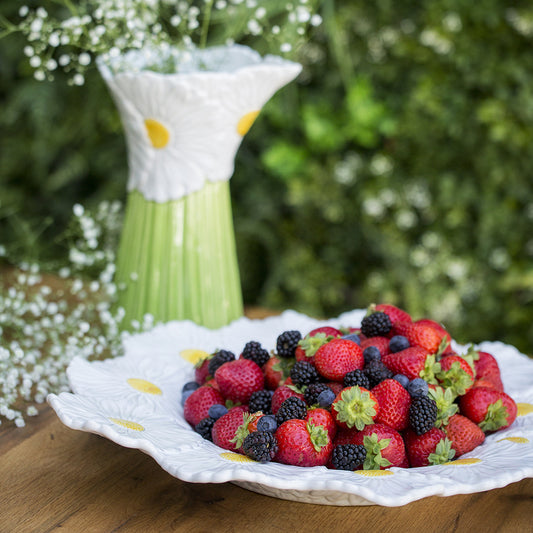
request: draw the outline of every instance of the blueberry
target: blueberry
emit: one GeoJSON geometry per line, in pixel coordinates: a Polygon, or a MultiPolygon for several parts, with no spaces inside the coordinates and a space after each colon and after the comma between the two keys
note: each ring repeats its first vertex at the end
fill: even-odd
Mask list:
{"type": "Polygon", "coordinates": [[[396,380],[397,381],[406,389],[409,383],[409,378],[406,376],[402,374],[395,374],[392,379],[396,380]]]}
{"type": "Polygon", "coordinates": [[[224,405],[220,404],[214,404],[209,408],[208,412],[208,416],[216,420],[227,413],[229,411],[228,410],[224,405]]]}
{"type": "Polygon", "coordinates": [[[361,341],[359,335],[355,333],[349,333],[351,334],[344,335],[342,338],[342,339],[349,340],[356,343],[356,344],[360,345],[361,341]]]}
{"type": "Polygon", "coordinates": [[[181,405],[183,406],[186,400],[196,389],[189,389],[182,393],[181,400],[181,405]]]}
{"type": "Polygon", "coordinates": [[[412,397],[419,396],[427,396],[429,388],[427,382],[421,378],[415,378],[409,382],[406,388],[409,393],[412,397]]]}
{"type": "Polygon", "coordinates": [[[318,395],[317,400],[320,407],[325,409],[329,408],[335,399],[336,397],[335,393],[330,389],[328,388],[323,391],[318,395]]]}
{"type": "Polygon", "coordinates": [[[374,346],[369,346],[363,350],[363,355],[365,364],[369,363],[370,361],[381,360],[381,354],[378,348],[374,346]]]}
{"type": "Polygon", "coordinates": [[[200,387],[199,383],[198,383],[195,381],[192,381],[185,383],[182,388],[182,393],[186,393],[185,392],[190,390],[193,391],[200,387]]]}
{"type": "Polygon", "coordinates": [[[396,353],[410,347],[410,343],[406,337],[401,335],[396,335],[391,338],[389,342],[389,349],[392,353],[396,353]]]}
{"type": "Polygon", "coordinates": [[[276,417],[273,415],[265,415],[258,419],[257,426],[257,430],[262,431],[275,432],[278,426],[277,425],[276,417]]]}

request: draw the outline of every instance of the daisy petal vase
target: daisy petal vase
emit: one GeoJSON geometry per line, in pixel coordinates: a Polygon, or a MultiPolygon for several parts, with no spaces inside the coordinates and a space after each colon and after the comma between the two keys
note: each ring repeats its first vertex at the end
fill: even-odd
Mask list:
{"type": "Polygon", "coordinates": [[[242,300],[231,209],[229,181],[234,169],[234,158],[243,138],[264,105],[277,90],[295,78],[301,70],[300,65],[274,56],[263,57],[247,47],[234,45],[185,52],[167,51],[133,51],[115,58],[99,58],[98,65],[119,110],[127,139],[129,172],[127,205],[116,267],[116,279],[120,289],[119,303],[126,311],[125,324],[142,320],[147,312],[159,321],[190,319],[199,324],[212,328],[223,326],[242,315],[242,300]],[[164,66],[173,65],[171,73],[155,71],[153,65],[164,66]]]}

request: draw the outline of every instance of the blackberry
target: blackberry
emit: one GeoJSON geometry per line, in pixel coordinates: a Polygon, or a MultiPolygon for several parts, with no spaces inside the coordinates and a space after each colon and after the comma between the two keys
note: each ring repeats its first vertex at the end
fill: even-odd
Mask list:
{"type": "Polygon", "coordinates": [[[212,442],[213,441],[212,436],[212,429],[214,424],[216,420],[213,418],[208,416],[200,421],[195,427],[195,431],[203,437],[203,438],[212,442]]]}
{"type": "Polygon", "coordinates": [[[294,357],[297,346],[302,337],[300,332],[295,330],[290,330],[282,333],[278,336],[276,346],[276,350],[278,355],[283,358],[287,358],[294,357]]]}
{"type": "Polygon", "coordinates": [[[273,391],[265,390],[261,390],[252,393],[248,404],[250,412],[253,413],[260,411],[264,414],[271,414],[271,406],[273,391]]]}
{"type": "Polygon", "coordinates": [[[307,412],[307,408],[306,404],[303,400],[296,396],[293,396],[286,399],[281,405],[276,415],[276,420],[279,426],[284,422],[288,420],[295,419],[305,419],[307,412]]]}
{"type": "Polygon", "coordinates": [[[305,389],[304,394],[304,399],[308,406],[314,405],[318,403],[318,397],[320,393],[329,388],[325,383],[316,382],[311,384],[305,389]]]}
{"type": "Polygon", "coordinates": [[[366,337],[387,336],[392,328],[392,324],[390,318],[385,312],[377,311],[363,318],[361,325],[361,331],[366,337]]]}
{"type": "Polygon", "coordinates": [[[395,335],[390,339],[389,344],[389,349],[392,353],[396,353],[410,347],[410,343],[406,337],[401,335],[395,335]]]}
{"type": "Polygon", "coordinates": [[[374,346],[369,346],[363,350],[363,355],[365,364],[370,362],[373,361],[380,361],[381,359],[381,354],[378,348],[374,346]]]}
{"type": "Polygon", "coordinates": [[[270,356],[267,350],[263,348],[259,342],[255,341],[249,341],[245,346],[242,352],[242,357],[254,361],[260,368],[269,360],[270,356]]]}
{"type": "Polygon", "coordinates": [[[235,356],[232,352],[225,350],[218,350],[214,355],[209,361],[208,366],[209,375],[214,376],[217,369],[225,363],[231,361],[235,360],[235,356]]]}
{"type": "Polygon", "coordinates": [[[290,372],[290,377],[293,383],[299,387],[307,386],[311,384],[319,381],[319,376],[317,371],[314,366],[310,363],[306,361],[297,361],[292,368],[290,372]]]}
{"type": "Polygon", "coordinates": [[[247,435],[243,442],[242,448],[245,454],[250,458],[256,461],[263,463],[271,461],[277,452],[278,450],[278,443],[273,433],[269,431],[256,431],[247,435]]]}
{"type": "Polygon", "coordinates": [[[392,378],[394,374],[384,365],[382,361],[371,361],[365,366],[364,371],[369,381],[370,389],[386,379],[392,378]]]}
{"type": "Polygon", "coordinates": [[[416,396],[412,398],[409,410],[409,422],[412,428],[417,435],[421,435],[432,429],[434,426],[437,418],[438,410],[435,400],[427,396],[416,396]]]}
{"type": "Polygon", "coordinates": [[[369,380],[364,371],[359,369],[346,373],[344,377],[343,383],[344,387],[357,386],[363,387],[369,389],[370,385],[369,380]]]}
{"type": "Polygon", "coordinates": [[[346,470],[353,471],[363,464],[366,458],[367,451],[363,445],[346,444],[342,445],[337,445],[332,452],[331,461],[335,469],[340,470],[346,470]]]}

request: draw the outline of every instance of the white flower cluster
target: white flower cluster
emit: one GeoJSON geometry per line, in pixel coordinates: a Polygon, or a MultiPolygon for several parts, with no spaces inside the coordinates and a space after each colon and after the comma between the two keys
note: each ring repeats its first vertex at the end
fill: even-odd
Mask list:
{"type": "MultiPolygon", "coordinates": [[[[38,265],[23,264],[3,275],[0,285],[0,423],[3,418],[14,422],[18,427],[25,426],[24,417],[36,415],[38,411],[34,405],[44,402],[48,393],[69,390],[65,370],[72,358],[99,359],[121,354],[123,337],[128,334],[121,329],[125,310],[114,306],[117,290],[113,278],[115,257],[105,239],[120,221],[121,204],[104,202],[97,209],[94,217],[86,213],[81,204],[74,207],[74,226],[79,226],[82,236],[74,240],[76,247],[70,250],[70,265],[59,270],[59,275],[43,273],[38,265]],[[97,265],[99,274],[95,277],[81,276],[81,272],[90,272],[97,265]]],[[[153,317],[147,315],[142,324],[138,323],[132,325],[136,331],[150,329],[153,325],[153,317]]]]}
{"type": "Polygon", "coordinates": [[[301,42],[309,26],[318,26],[323,21],[317,12],[318,0],[271,0],[265,1],[249,0],[88,0],[79,4],[66,0],[59,0],[55,2],[42,0],[50,5],[49,11],[42,6],[32,10],[24,5],[18,10],[22,20],[18,25],[10,24],[5,30],[10,31],[22,31],[28,41],[24,52],[34,70],[34,77],[38,80],[53,79],[55,70],[61,68],[70,74],[70,82],[75,85],[84,85],[84,72],[93,62],[94,56],[109,54],[110,58],[115,57],[128,50],[171,45],[186,49],[243,40],[262,38],[270,48],[270,52],[288,54],[301,42]]]}

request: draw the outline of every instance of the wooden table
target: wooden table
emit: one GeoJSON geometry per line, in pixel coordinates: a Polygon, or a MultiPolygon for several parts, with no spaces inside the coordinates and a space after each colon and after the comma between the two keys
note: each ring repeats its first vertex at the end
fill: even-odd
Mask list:
{"type": "MultiPolygon", "coordinates": [[[[21,429],[6,425],[0,426],[0,533],[63,531],[70,532],[160,532],[178,531],[195,532],[280,531],[305,532],[326,531],[389,532],[415,531],[444,532],[533,532],[533,479],[529,479],[489,492],[443,498],[430,497],[402,507],[388,508],[375,506],[355,507],[338,507],[314,505],[275,499],[244,490],[232,484],[196,484],[183,482],[169,475],[150,457],[137,450],[127,449],[96,435],[72,430],[64,426],[51,408],[42,405],[40,416],[28,420],[26,427],[21,429]]],[[[251,310],[248,316],[261,317],[263,313],[251,310]]]]}

